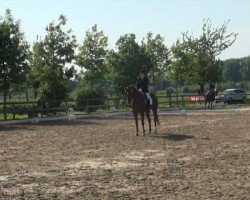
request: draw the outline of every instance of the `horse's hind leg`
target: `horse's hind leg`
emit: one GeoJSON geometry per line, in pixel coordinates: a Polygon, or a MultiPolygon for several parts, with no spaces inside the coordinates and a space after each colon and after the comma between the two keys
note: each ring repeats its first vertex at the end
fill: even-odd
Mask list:
{"type": "Polygon", "coordinates": [[[134,116],[136,127],[136,136],[138,136],[139,129],[138,128],[138,118],[137,114],[134,114],[134,116]]]}
{"type": "Polygon", "coordinates": [[[146,111],[146,115],[149,125],[149,134],[151,134],[151,120],[149,111],[146,111]]]}
{"type": "Polygon", "coordinates": [[[154,117],[154,121],[155,129],[154,133],[157,134],[156,124],[158,124],[156,123],[160,124],[159,121],[157,112],[157,108],[153,109],[152,109],[154,117]]]}
{"type": "Polygon", "coordinates": [[[143,137],[145,135],[145,131],[144,122],[144,113],[141,113],[141,122],[143,130],[143,137]]]}

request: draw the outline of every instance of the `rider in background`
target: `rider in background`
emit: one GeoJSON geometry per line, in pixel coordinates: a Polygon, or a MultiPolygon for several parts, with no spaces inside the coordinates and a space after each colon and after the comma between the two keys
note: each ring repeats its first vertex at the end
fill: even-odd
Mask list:
{"type": "Polygon", "coordinates": [[[209,86],[209,91],[205,94],[207,95],[211,92],[215,90],[215,83],[213,82],[211,82],[209,86]]]}
{"type": "Polygon", "coordinates": [[[149,79],[147,75],[145,70],[143,69],[141,69],[140,72],[140,74],[137,79],[136,84],[137,89],[141,91],[145,94],[147,99],[149,100],[151,106],[152,104],[152,100],[149,94],[148,83],[149,85],[149,79]]]}
{"type": "Polygon", "coordinates": [[[215,83],[213,82],[211,82],[209,88],[210,91],[215,89],[215,83]]]}

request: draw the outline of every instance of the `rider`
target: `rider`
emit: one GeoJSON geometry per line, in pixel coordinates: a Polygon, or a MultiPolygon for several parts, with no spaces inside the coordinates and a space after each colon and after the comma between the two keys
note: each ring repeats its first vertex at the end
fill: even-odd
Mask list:
{"type": "Polygon", "coordinates": [[[215,83],[213,82],[211,82],[209,88],[210,91],[215,89],[215,83]]]}
{"type": "Polygon", "coordinates": [[[136,84],[137,89],[141,91],[145,94],[147,99],[149,100],[151,106],[152,104],[152,99],[149,94],[148,83],[149,85],[149,79],[147,75],[145,70],[143,69],[141,69],[140,72],[140,74],[137,79],[136,84]]]}
{"type": "Polygon", "coordinates": [[[212,81],[211,83],[210,81],[209,90],[207,93],[207,95],[211,92],[215,90],[215,83],[212,81]]]}

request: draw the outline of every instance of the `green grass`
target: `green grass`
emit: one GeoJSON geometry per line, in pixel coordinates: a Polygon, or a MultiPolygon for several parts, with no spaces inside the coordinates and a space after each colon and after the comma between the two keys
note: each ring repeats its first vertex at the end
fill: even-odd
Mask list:
{"type": "MultiPolygon", "coordinates": [[[[15,117],[16,120],[21,119],[26,119],[29,117],[27,116],[29,115],[25,114],[20,115],[22,114],[16,114],[15,117]]],[[[13,114],[9,113],[7,113],[7,120],[12,120],[13,118],[13,114]]],[[[0,120],[4,120],[4,115],[2,112],[0,115],[0,120]]]]}

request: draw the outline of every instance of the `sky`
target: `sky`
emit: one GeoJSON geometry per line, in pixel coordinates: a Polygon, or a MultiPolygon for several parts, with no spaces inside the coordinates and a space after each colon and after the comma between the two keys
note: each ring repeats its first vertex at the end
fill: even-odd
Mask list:
{"type": "Polygon", "coordinates": [[[175,41],[182,36],[182,33],[187,31],[198,37],[202,31],[203,20],[209,18],[213,28],[220,28],[226,20],[230,20],[227,31],[239,34],[234,44],[222,53],[219,58],[223,60],[231,58],[240,58],[250,55],[250,0],[0,0],[0,16],[4,16],[5,9],[11,9],[13,17],[21,20],[21,27],[27,41],[31,44],[36,41],[37,35],[44,37],[46,33],[45,29],[48,24],[53,21],[57,22],[60,14],[65,14],[68,20],[67,29],[71,28],[76,36],[79,44],[81,44],[85,36],[86,31],[90,29],[96,23],[98,27],[98,30],[102,30],[109,39],[109,44],[110,48],[115,48],[115,44],[119,37],[125,34],[131,33],[135,33],[138,43],[149,32],[155,34],[159,34],[164,37],[167,45],[170,48],[175,41]]]}

